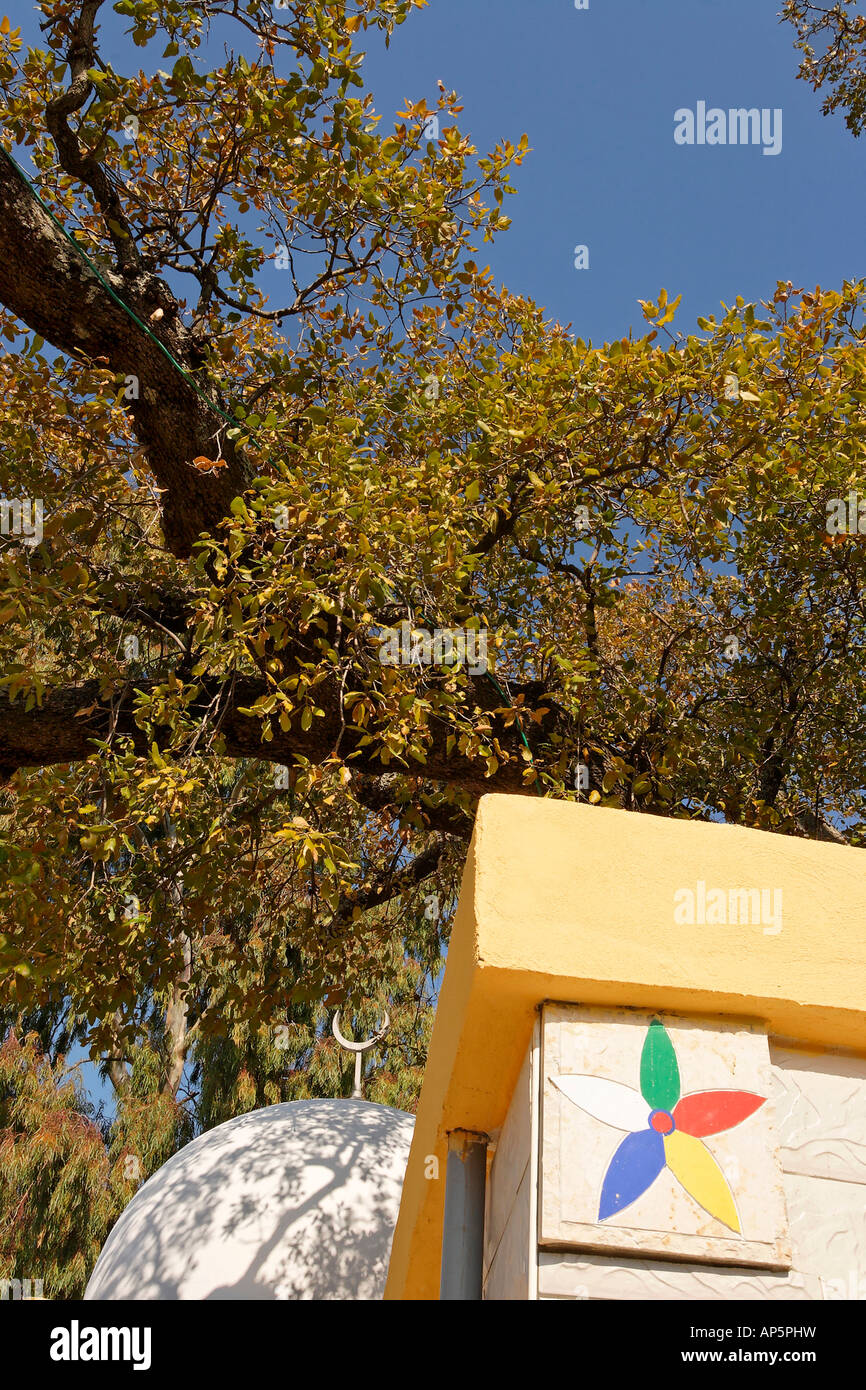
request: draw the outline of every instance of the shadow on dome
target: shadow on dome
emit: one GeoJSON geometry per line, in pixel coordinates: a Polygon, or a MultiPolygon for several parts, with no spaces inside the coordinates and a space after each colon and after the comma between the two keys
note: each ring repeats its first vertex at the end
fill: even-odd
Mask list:
{"type": "Polygon", "coordinates": [[[298,1101],[251,1112],[202,1135],[177,1154],[143,1186],[116,1224],[102,1252],[87,1290],[87,1299],[360,1300],[382,1298],[413,1123],[411,1115],[361,1101],[298,1101]]]}

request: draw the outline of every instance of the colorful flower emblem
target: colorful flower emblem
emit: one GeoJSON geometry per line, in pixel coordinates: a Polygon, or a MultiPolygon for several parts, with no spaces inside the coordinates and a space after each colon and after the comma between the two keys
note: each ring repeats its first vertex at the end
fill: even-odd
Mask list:
{"type": "Polygon", "coordinates": [[[614,1152],[603,1181],[598,1218],[601,1222],[623,1210],[645,1193],[666,1166],[690,1196],[711,1215],[739,1234],[740,1225],[733,1195],[722,1170],[702,1139],[736,1126],[751,1116],[767,1098],[740,1090],[716,1090],[695,1092],[682,1097],[679,1068],[674,1045],[661,1022],[653,1019],[644,1042],[640,1067],[640,1093],[625,1084],[587,1075],[565,1075],[552,1079],[560,1091],[583,1111],[616,1129],[630,1131],[614,1152]]]}

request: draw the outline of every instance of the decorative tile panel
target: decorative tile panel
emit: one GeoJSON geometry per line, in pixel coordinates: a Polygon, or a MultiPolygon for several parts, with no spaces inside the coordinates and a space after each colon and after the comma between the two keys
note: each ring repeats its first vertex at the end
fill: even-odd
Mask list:
{"type": "Polygon", "coordinates": [[[542,1020],[541,1245],[780,1269],[790,1266],[790,1249],[773,1112],[773,1086],[766,1035],[759,1027],[627,1010],[604,1010],[568,1005],[545,1005],[542,1020]]]}

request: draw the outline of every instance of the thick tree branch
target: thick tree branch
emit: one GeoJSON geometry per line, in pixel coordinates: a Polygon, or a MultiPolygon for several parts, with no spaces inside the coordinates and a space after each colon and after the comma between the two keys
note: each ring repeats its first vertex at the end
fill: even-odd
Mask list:
{"type": "Polygon", "coordinates": [[[846,835],[827,821],[822,815],[815,813],[814,809],[804,803],[794,811],[794,818],[799,829],[809,838],[841,845],[850,845],[850,840],[846,835]]]}
{"type": "Polygon", "coordinates": [[[83,0],[67,55],[70,71],[69,87],[46,106],[46,125],[55,142],[63,169],[73,177],[89,185],[100,209],[122,270],[133,273],[140,269],[141,261],[117,191],[98,159],[82,152],[77,136],[68,123],[68,117],[85,105],[93,88],[87,70],[95,65],[95,19],[103,0],[83,0]]]}
{"type": "Polygon", "coordinates": [[[337,917],[338,921],[343,923],[351,921],[356,910],[362,912],[381,905],[418,885],[438,870],[447,852],[447,842],[440,836],[435,836],[432,842],[408,864],[397,870],[381,875],[357,891],[344,895],[337,917]]]}
{"type": "MultiPolygon", "coordinates": [[[[226,435],[227,424],[110,294],[36,199],[5,152],[0,149],[0,301],[23,322],[59,350],[70,355],[105,359],[115,372],[137,380],[139,396],[128,403],[134,427],[163,496],[163,528],[168,547],[177,558],[187,558],[200,531],[213,531],[249,480],[247,469],[226,435]],[[212,473],[201,473],[191,461],[199,456],[226,459],[226,466],[212,473]]],[[[99,273],[116,296],[146,324],[159,308],[164,316],[151,329],[185,371],[192,375],[199,355],[191,333],[181,322],[176,301],[161,280],[148,274],[123,275],[102,268],[99,273]]],[[[213,389],[199,376],[200,389],[214,401],[213,389]]]]}
{"type": "MultiPolygon", "coordinates": [[[[396,816],[406,809],[398,794],[398,786],[404,786],[405,782],[398,774],[386,773],[378,777],[360,776],[353,781],[353,792],[360,804],[370,810],[396,816]]],[[[412,796],[411,807],[429,829],[468,842],[471,836],[473,825],[473,818],[459,807],[449,803],[433,806],[425,804],[420,787],[412,796]]]]}
{"type": "MultiPolygon", "coordinates": [[[[215,738],[222,740],[222,751],[227,757],[254,758],[288,766],[305,759],[320,763],[328,761],[339,742],[341,755],[353,771],[381,776],[384,767],[369,745],[360,744],[366,730],[342,720],[339,684],[317,688],[316,699],[325,716],[314,719],[309,731],[302,730],[299,713],[287,732],[275,727],[271,741],[263,742],[261,719],[241,712],[269,693],[265,683],[251,676],[220,682],[203,682],[188,714],[200,723],[201,733],[194,742],[197,754],[213,752],[215,738]]],[[[47,766],[83,760],[94,752],[94,740],[107,741],[113,736],[129,736],[138,752],[147,753],[150,737],[135,722],[133,705],[136,689],[146,695],[155,687],[152,681],[125,685],[112,700],[101,698],[98,680],[47,691],[41,705],[26,710],[22,699],[0,705],[0,775],[6,777],[19,768],[47,766]]],[[[518,753],[491,776],[485,776],[483,758],[472,759],[446,747],[451,726],[443,722],[434,727],[425,763],[392,764],[390,769],[457,786],[472,794],[526,791],[525,762],[518,753]]],[[[539,724],[533,724],[529,738],[539,743],[547,740],[560,715],[553,705],[539,724]]],[[[515,733],[498,715],[488,713],[492,734],[504,748],[515,745],[515,733]]]]}

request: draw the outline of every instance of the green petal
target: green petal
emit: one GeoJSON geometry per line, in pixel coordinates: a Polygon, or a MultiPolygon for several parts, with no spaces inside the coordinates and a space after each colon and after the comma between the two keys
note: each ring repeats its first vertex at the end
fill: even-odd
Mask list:
{"type": "Polygon", "coordinates": [[[645,1100],[652,1108],[671,1111],[680,1098],[680,1076],[675,1050],[668,1034],[659,1020],[653,1020],[647,1033],[642,1052],[640,1074],[640,1089],[645,1100]]]}

